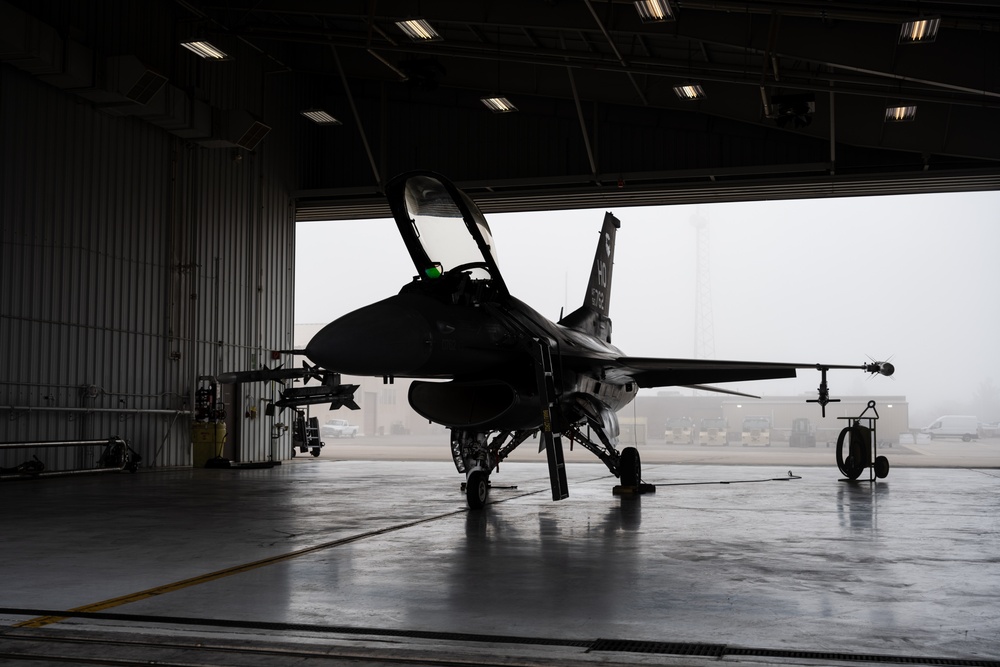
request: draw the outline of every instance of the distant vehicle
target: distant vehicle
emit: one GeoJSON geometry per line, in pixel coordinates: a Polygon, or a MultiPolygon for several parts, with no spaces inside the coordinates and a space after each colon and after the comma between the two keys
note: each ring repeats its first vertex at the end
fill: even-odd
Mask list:
{"type": "Polygon", "coordinates": [[[349,424],[347,420],[341,419],[330,419],[321,427],[321,435],[324,437],[336,437],[334,438],[348,437],[352,438],[359,433],[359,427],[356,425],[349,424]]]}
{"type": "Polygon", "coordinates": [[[968,442],[979,437],[979,423],[977,417],[965,415],[947,415],[940,417],[927,427],[920,429],[922,433],[930,435],[931,440],[950,437],[961,438],[964,442],[968,442]]]}
{"type": "Polygon", "coordinates": [[[770,434],[771,425],[769,417],[764,416],[750,416],[743,419],[741,439],[743,446],[765,446],[769,447],[771,443],[770,434]]]}
{"type": "Polygon", "coordinates": [[[789,447],[816,447],[816,441],[815,430],[808,418],[795,418],[792,423],[792,430],[789,436],[789,447]]]}
{"type": "Polygon", "coordinates": [[[667,418],[665,434],[665,444],[688,444],[692,443],[693,423],[691,419],[683,417],[667,418]]]}
{"type": "Polygon", "coordinates": [[[698,444],[703,446],[714,445],[728,446],[728,423],[727,419],[719,417],[720,418],[704,418],[700,420],[696,440],[698,444]]]}

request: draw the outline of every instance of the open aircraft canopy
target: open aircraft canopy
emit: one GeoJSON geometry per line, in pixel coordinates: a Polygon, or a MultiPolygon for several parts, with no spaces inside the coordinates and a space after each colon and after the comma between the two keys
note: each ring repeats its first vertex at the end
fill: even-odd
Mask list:
{"type": "Polygon", "coordinates": [[[502,286],[493,239],[488,223],[477,205],[463,192],[454,187],[449,181],[431,172],[411,172],[398,177],[387,185],[387,194],[395,220],[421,280],[433,280],[453,272],[466,272],[473,280],[490,280],[502,286]]]}

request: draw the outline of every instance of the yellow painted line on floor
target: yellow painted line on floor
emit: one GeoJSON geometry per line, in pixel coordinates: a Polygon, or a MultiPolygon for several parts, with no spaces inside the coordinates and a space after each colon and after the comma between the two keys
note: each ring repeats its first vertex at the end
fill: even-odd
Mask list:
{"type": "MultiPolygon", "coordinates": [[[[363,539],[401,530],[458,514],[464,514],[467,510],[463,509],[452,512],[384,528],[274,556],[205,574],[138,592],[67,610],[73,612],[97,612],[180,590],[289,560],[319,551],[336,547],[363,539]]],[[[38,628],[65,620],[69,616],[59,616],[54,615],[34,618],[14,625],[14,627],[25,627],[38,628]]]]}

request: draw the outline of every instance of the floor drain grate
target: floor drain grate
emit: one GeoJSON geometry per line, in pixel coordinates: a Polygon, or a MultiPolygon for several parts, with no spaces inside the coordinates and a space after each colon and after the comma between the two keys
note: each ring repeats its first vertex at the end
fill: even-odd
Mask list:
{"type": "Polygon", "coordinates": [[[730,648],[726,647],[725,655],[755,657],[773,657],[830,661],[882,663],[918,665],[932,665],[938,667],[1000,667],[1000,661],[990,660],[888,655],[819,652],[795,650],[765,649],[749,648],[730,648]]]}
{"type": "Polygon", "coordinates": [[[725,645],[672,642],[597,639],[590,646],[587,652],[598,651],[611,651],[656,654],[665,654],[719,658],[725,653],[726,649],[725,645]]]}
{"type": "Polygon", "coordinates": [[[730,656],[783,658],[808,660],[920,665],[930,665],[936,667],[1000,667],[1000,661],[989,660],[869,654],[861,654],[755,648],[739,648],[713,644],[597,639],[589,646],[588,651],[623,652],[721,658],[730,656]]]}

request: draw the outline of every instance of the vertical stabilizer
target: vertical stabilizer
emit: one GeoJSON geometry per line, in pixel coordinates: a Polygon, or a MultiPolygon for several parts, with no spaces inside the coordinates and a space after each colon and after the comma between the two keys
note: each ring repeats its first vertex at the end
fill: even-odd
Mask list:
{"type": "Polygon", "coordinates": [[[619,221],[611,212],[606,212],[589,280],[584,305],[560,320],[561,325],[585,331],[610,342],[611,326],[609,316],[610,299],[616,231],[621,226],[619,221]]]}

